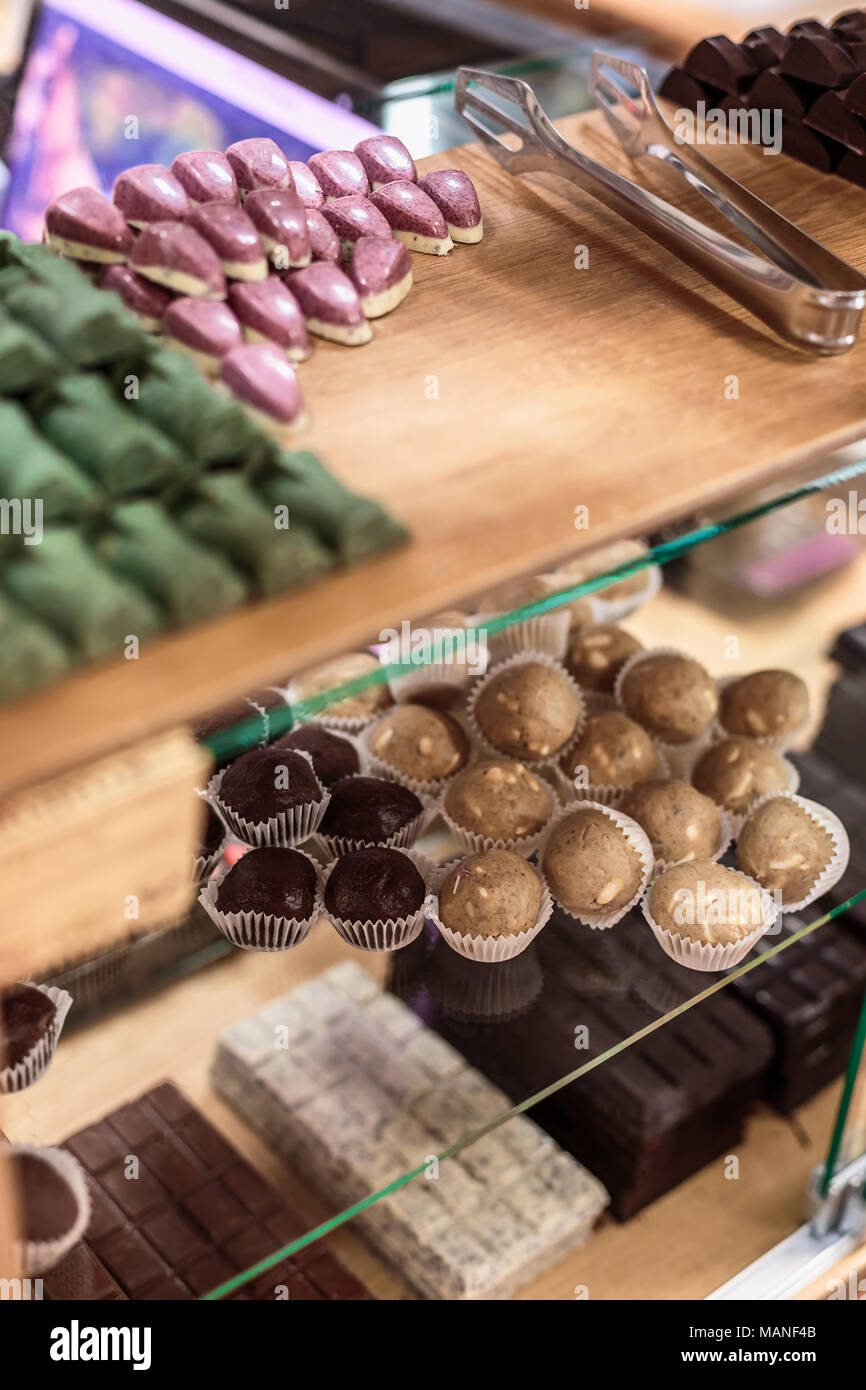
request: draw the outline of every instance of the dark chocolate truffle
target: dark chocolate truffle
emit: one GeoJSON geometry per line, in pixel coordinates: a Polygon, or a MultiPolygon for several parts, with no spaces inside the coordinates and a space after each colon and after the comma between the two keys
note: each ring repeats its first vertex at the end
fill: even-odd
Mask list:
{"type": "Polygon", "coordinates": [[[326,910],[339,920],[355,922],[399,920],[413,915],[424,904],[425,884],[420,872],[407,856],[394,849],[372,847],[353,851],[337,860],[327,882],[324,898],[326,910]]]}
{"type": "Polygon", "coordinates": [[[32,985],[24,984],[12,984],[0,993],[0,1064],[11,1067],[23,1061],[49,1031],[56,1017],[56,1006],[46,994],[32,985]]]}
{"type": "Polygon", "coordinates": [[[55,1164],[30,1150],[12,1152],[13,1181],[17,1187],[20,1200],[22,1235],[26,1241],[41,1242],[57,1240],[70,1233],[79,1217],[80,1205],[78,1195],[55,1164]]]}
{"type": "Polygon", "coordinates": [[[216,903],[218,910],[225,913],[257,912],[295,921],[305,921],[313,914],[316,891],[316,873],[313,864],[306,856],[291,848],[263,847],[249,850],[231,869],[219,886],[216,903]]]}
{"type": "Polygon", "coordinates": [[[351,777],[342,779],[334,785],[330,802],[320,827],[321,833],[367,844],[381,844],[397,834],[418,817],[423,809],[421,801],[412,791],[395,782],[369,777],[351,777]]]}
{"type": "Polygon", "coordinates": [[[359,770],[359,759],[355,747],[346,739],[316,724],[307,724],[300,727],[278,740],[275,746],[290,748],[310,753],[316,775],[324,786],[329,787],[343,778],[355,775],[359,770]]]}
{"type": "Polygon", "coordinates": [[[226,828],[222,821],[211,806],[206,804],[206,818],[204,835],[198,849],[198,857],[209,858],[219,849],[226,837],[227,833],[226,828]]]}
{"type": "Polygon", "coordinates": [[[225,771],[219,791],[220,800],[236,814],[253,823],[262,822],[298,806],[320,801],[322,792],[310,762],[299,753],[276,747],[253,749],[241,756],[225,771]]]}

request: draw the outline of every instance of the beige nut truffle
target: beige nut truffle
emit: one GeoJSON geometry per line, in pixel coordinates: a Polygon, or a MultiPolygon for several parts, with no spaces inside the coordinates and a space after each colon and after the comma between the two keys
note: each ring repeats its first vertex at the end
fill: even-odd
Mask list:
{"type": "Polygon", "coordinates": [[[625,788],[650,779],[659,772],[659,760],[654,744],[645,730],[622,712],[613,710],[588,718],[578,741],[568,749],[559,762],[566,777],[573,779],[580,775],[579,787],[610,785],[625,788]]]}
{"type": "Polygon", "coordinates": [[[659,927],[698,943],[711,945],[727,945],[738,942],[761,926],[765,915],[761,892],[741,874],[707,858],[671,867],[663,872],[653,885],[649,904],[651,915],[659,927]]]}
{"type": "MultiPolygon", "coordinates": [[[[481,613],[494,614],[505,613],[537,601],[571,587],[575,581],[569,581],[568,577],[556,574],[542,574],[505,581],[479,599],[481,613]]],[[[570,628],[580,629],[593,622],[593,609],[589,597],[577,599],[550,612],[568,611],[570,615],[570,628]]]]}
{"type": "Polygon", "coordinates": [[[774,750],[743,737],[729,737],[710,747],[701,756],[692,771],[692,784],[699,790],[735,814],[743,814],[758,799],[773,792],[785,790],[788,783],[786,767],[782,759],[774,750]]]}
{"type": "Polygon", "coordinates": [[[573,735],[581,712],[580,699],[565,676],[553,667],[544,663],[530,660],[506,668],[492,676],[481,692],[475,705],[475,716],[482,733],[493,747],[511,757],[533,761],[547,758],[559,752],[573,735]]]}
{"type": "Polygon", "coordinates": [[[642,878],[641,860],[621,829],[611,818],[593,807],[574,811],[556,824],[545,847],[542,868],[553,894],[566,910],[577,915],[614,913],[627,905],[639,890],[642,878]]]}
{"type": "Polygon", "coordinates": [[[655,857],[670,864],[702,858],[710,858],[718,851],[721,833],[721,822],[718,808],[712,799],[679,779],[657,779],[636,785],[627,791],[618,804],[618,809],[638,822],[650,840],[655,857]]]}
{"type": "Polygon", "coordinates": [[[536,834],[543,828],[551,816],[553,800],[549,787],[521,763],[502,759],[486,759],[475,763],[457,774],[448,787],[444,801],[445,811],[457,825],[474,834],[490,840],[512,841],[536,834]]]}
{"type": "MultiPolygon", "coordinates": [[[[579,556],[562,567],[559,573],[568,575],[574,580],[596,577],[625,564],[643,557],[647,552],[647,547],[640,542],[632,540],[623,540],[579,556]]],[[[598,598],[608,602],[616,602],[639,596],[648,588],[648,577],[644,569],[597,591],[598,598]]]]}
{"type": "Polygon", "coordinates": [[[468,760],[470,748],[468,738],[459,724],[448,715],[433,708],[407,703],[388,712],[374,731],[370,740],[371,750],[376,757],[406,778],[419,782],[440,781],[463,767],[468,760]]]}
{"type": "Polygon", "coordinates": [[[491,850],[467,856],[448,873],[439,890],[439,914],[442,922],[448,929],[460,934],[487,937],[513,935],[530,929],[537,922],[542,900],[542,882],[536,870],[519,854],[506,850],[491,850]]]}
{"type": "Polygon", "coordinates": [[[689,743],[704,733],[716,715],[718,703],[715,683],[704,668],[691,658],[665,653],[658,653],[637,661],[624,675],[620,688],[620,700],[627,713],[661,741],[673,745],[689,743]]]}
{"type": "Polygon", "coordinates": [[[809,715],[809,700],[808,689],[800,677],[790,671],[769,669],[754,672],[725,685],[720,694],[719,721],[728,733],[752,737],[779,737],[794,732],[804,724],[809,715]]]}
{"type": "Polygon", "coordinates": [[[832,857],[833,841],[827,831],[816,822],[802,806],[787,798],[778,798],[763,803],[750,814],[744,823],[737,840],[737,860],[739,867],[770,892],[780,891],[783,901],[798,902],[807,896],[832,857]]]}
{"type": "Polygon", "coordinates": [[[586,689],[596,692],[609,693],[613,691],[617,674],[626,660],[636,652],[642,649],[642,644],[634,636],[615,624],[597,624],[572,634],[565,660],[565,665],[575,680],[586,689]]]}
{"type": "MultiPolygon", "coordinates": [[[[292,702],[297,703],[380,669],[380,663],[371,653],[347,653],[305,672],[292,682],[292,702]]],[[[367,718],[391,705],[391,696],[384,681],[315,712],[320,716],[344,719],[358,719],[367,718]]]]}

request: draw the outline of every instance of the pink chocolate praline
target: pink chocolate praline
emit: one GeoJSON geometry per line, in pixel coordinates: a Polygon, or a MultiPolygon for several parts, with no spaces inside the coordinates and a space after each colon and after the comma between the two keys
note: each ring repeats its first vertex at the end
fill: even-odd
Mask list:
{"type": "Polygon", "coordinates": [[[237,182],[229,162],[224,154],[218,151],[202,150],[187,152],[177,156],[171,165],[171,171],[185,190],[189,198],[197,203],[220,202],[235,204],[239,201],[237,182]]]}
{"type": "Polygon", "coordinates": [[[287,160],[274,141],[266,136],[239,141],[229,146],[225,153],[243,195],[258,188],[288,188],[292,186],[292,179],[287,160]]]}
{"type": "Polygon", "coordinates": [[[355,326],[363,323],[364,319],[357,290],[346,274],[337,266],[328,262],[315,262],[308,267],[291,273],[286,278],[287,286],[295,296],[306,318],[314,318],[333,325],[355,326]]]}
{"type": "Polygon", "coordinates": [[[296,299],[279,278],[272,276],[265,281],[258,283],[233,284],[229,290],[229,302],[242,327],[246,339],[251,342],[261,338],[276,345],[293,361],[301,361],[310,355],[311,350],[303,315],[296,299]]]}
{"type": "Polygon", "coordinates": [[[247,404],[282,423],[289,424],[297,420],[302,411],[302,401],[295,373],[284,354],[271,344],[243,344],[231,351],[222,361],[221,378],[232,393],[247,404]]]}
{"type": "Polygon", "coordinates": [[[256,228],[263,241],[266,251],[277,260],[276,254],[281,247],[288,261],[282,265],[283,269],[308,263],[311,255],[310,236],[307,224],[305,207],[297,193],[291,189],[273,191],[262,189],[250,193],[245,201],[244,211],[256,228]]]}
{"type": "Polygon", "coordinates": [[[156,221],[179,220],[186,216],[191,207],[186,191],[175,177],[165,166],[157,164],[146,164],[132,167],[119,175],[113,186],[113,202],[131,224],[141,227],[156,221]]]}
{"type": "Polygon", "coordinates": [[[331,226],[341,242],[354,243],[361,237],[393,239],[390,225],[387,220],[368,198],[360,195],[349,195],[331,200],[323,210],[323,215],[331,226]]]}
{"type": "Polygon", "coordinates": [[[388,240],[365,237],[358,240],[352,261],[347,272],[355,285],[362,299],[389,290],[412,273],[411,257],[405,244],[392,238],[388,240]]]}
{"type": "Polygon", "coordinates": [[[341,250],[339,240],[331,225],[320,211],[309,208],[306,211],[306,219],[313,261],[339,262],[341,258],[341,250]]]}
{"type": "Polygon", "coordinates": [[[140,276],[128,266],[119,264],[106,267],[101,273],[98,280],[99,287],[118,293],[126,307],[143,318],[159,321],[173,298],[168,291],[140,276]]]}
{"type": "Polygon", "coordinates": [[[197,352],[219,359],[242,342],[240,325],[231,309],[225,303],[185,297],[174,300],[167,309],[162,320],[163,335],[175,339],[197,352]]]}
{"type": "Polygon", "coordinates": [[[434,202],[418,185],[405,181],[398,181],[384,185],[371,195],[371,200],[387,219],[392,229],[425,237],[444,239],[449,235],[444,217],[434,202]]]}
{"type": "Polygon", "coordinates": [[[161,222],[151,224],[138,235],[133,246],[129,264],[143,276],[169,288],[204,298],[222,300],[226,295],[226,283],[221,261],[211,245],[192,226],[177,222],[161,222]]]}
{"type": "Polygon", "coordinates": [[[370,137],[358,143],[354,151],[360,160],[373,188],[396,180],[417,181],[417,172],[411,154],[402,141],[391,135],[380,135],[370,137]]]}
{"type": "Polygon", "coordinates": [[[259,279],[267,276],[267,264],[261,240],[254,224],[241,208],[225,203],[200,204],[192,210],[187,220],[187,225],[195,229],[210,245],[219,257],[227,274],[227,267],[233,263],[240,266],[259,269],[259,279]]]}
{"type": "Polygon", "coordinates": [[[354,194],[365,196],[369,195],[370,189],[368,178],[360,159],[354,152],[343,150],[331,150],[311,156],[308,162],[308,166],[315,176],[326,198],[337,198],[354,194]]]}
{"type": "Polygon", "coordinates": [[[91,248],[94,252],[116,257],[118,261],[126,259],[132,249],[133,235],[124,217],[108,198],[94,188],[83,186],[71,190],[53,200],[46,211],[45,224],[49,239],[57,238],[91,248]]]}
{"type": "Polygon", "coordinates": [[[316,177],[306,164],[300,161],[289,161],[289,167],[295,190],[306,208],[321,209],[325,200],[322,190],[316,177]]]}
{"type": "Polygon", "coordinates": [[[454,228],[468,230],[478,227],[482,220],[479,202],[475,188],[470,178],[462,171],[455,169],[428,172],[419,181],[419,186],[436,204],[449,224],[454,228]]]}

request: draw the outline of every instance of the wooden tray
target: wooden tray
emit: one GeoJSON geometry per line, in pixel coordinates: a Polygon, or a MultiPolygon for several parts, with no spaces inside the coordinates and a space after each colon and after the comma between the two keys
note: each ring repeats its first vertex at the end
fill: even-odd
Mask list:
{"type": "MultiPolygon", "coordinates": [[[[453,603],[511,574],[547,566],[572,552],[656,525],[809,466],[831,449],[866,434],[866,340],[842,359],[815,360],[787,348],[698,275],[581,192],[547,177],[514,180],[473,145],[423,161],[426,167],[461,166],[478,182],[487,230],[481,246],[456,248],[448,258],[413,257],[417,284],[402,308],[374,326],[375,341],[357,350],[321,344],[300,375],[315,424],[304,438],[350,486],[382,498],[413,531],[412,545],[299,593],[250,608],[147,647],[138,662],[119,662],[81,673],[39,696],[0,710],[0,794],[226,703],[323,656],[374,638],[382,628],[453,603]],[[589,508],[589,531],[574,529],[577,507],[589,508]],[[575,269],[575,247],[589,249],[589,269],[575,269]],[[731,377],[738,378],[738,399],[729,399],[731,377]]],[[[755,149],[733,148],[710,152],[755,191],[861,268],[866,268],[866,192],[755,149]]],[[[709,207],[663,169],[637,167],[620,155],[595,112],[560,123],[570,140],[710,221],[709,207]]]]}

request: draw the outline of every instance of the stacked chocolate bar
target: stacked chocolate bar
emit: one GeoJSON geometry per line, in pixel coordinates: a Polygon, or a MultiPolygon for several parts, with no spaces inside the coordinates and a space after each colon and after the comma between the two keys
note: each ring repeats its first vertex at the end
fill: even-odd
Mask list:
{"type": "MultiPolygon", "coordinates": [[[[85,1238],[44,1278],[44,1293],[49,1300],[119,1300],[170,1301],[195,1299],[240,1274],[305,1233],[308,1227],[175,1086],[166,1082],[67,1139],[65,1146],[87,1171],[92,1207],[85,1238]]],[[[316,1242],[239,1287],[230,1297],[243,1300],[366,1300],[373,1297],[332,1254],[316,1242]]]]}
{"type": "Polygon", "coordinates": [[[853,10],[842,13],[828,25],[810,19],[794,24],[785,35],[772,27],[753,29],[739,44],[720,34],[700,41],[664,79],[658,93],[679,106],[695,111],[701,101],[705,114],[720,109],[726,114],[742,110],[782,112],[782,152],[825,172],[832,172],[866,188],[866,10],[853,10]]]}
{"type": "Polygon", "coordinates": [[[0,232],[0,645],[0,700],[17,697],[49,683],[79,663],[121,654],[131,634],[143,642],[154,634],[214,616],[250,598],[282,591],[405,539],[405,532],[378,504],[347,491],[310,452],[284,452],[236,401],[209,386],[193,363],[149,337],[119,300],[96,289],[75,265],[0,232]]]}

